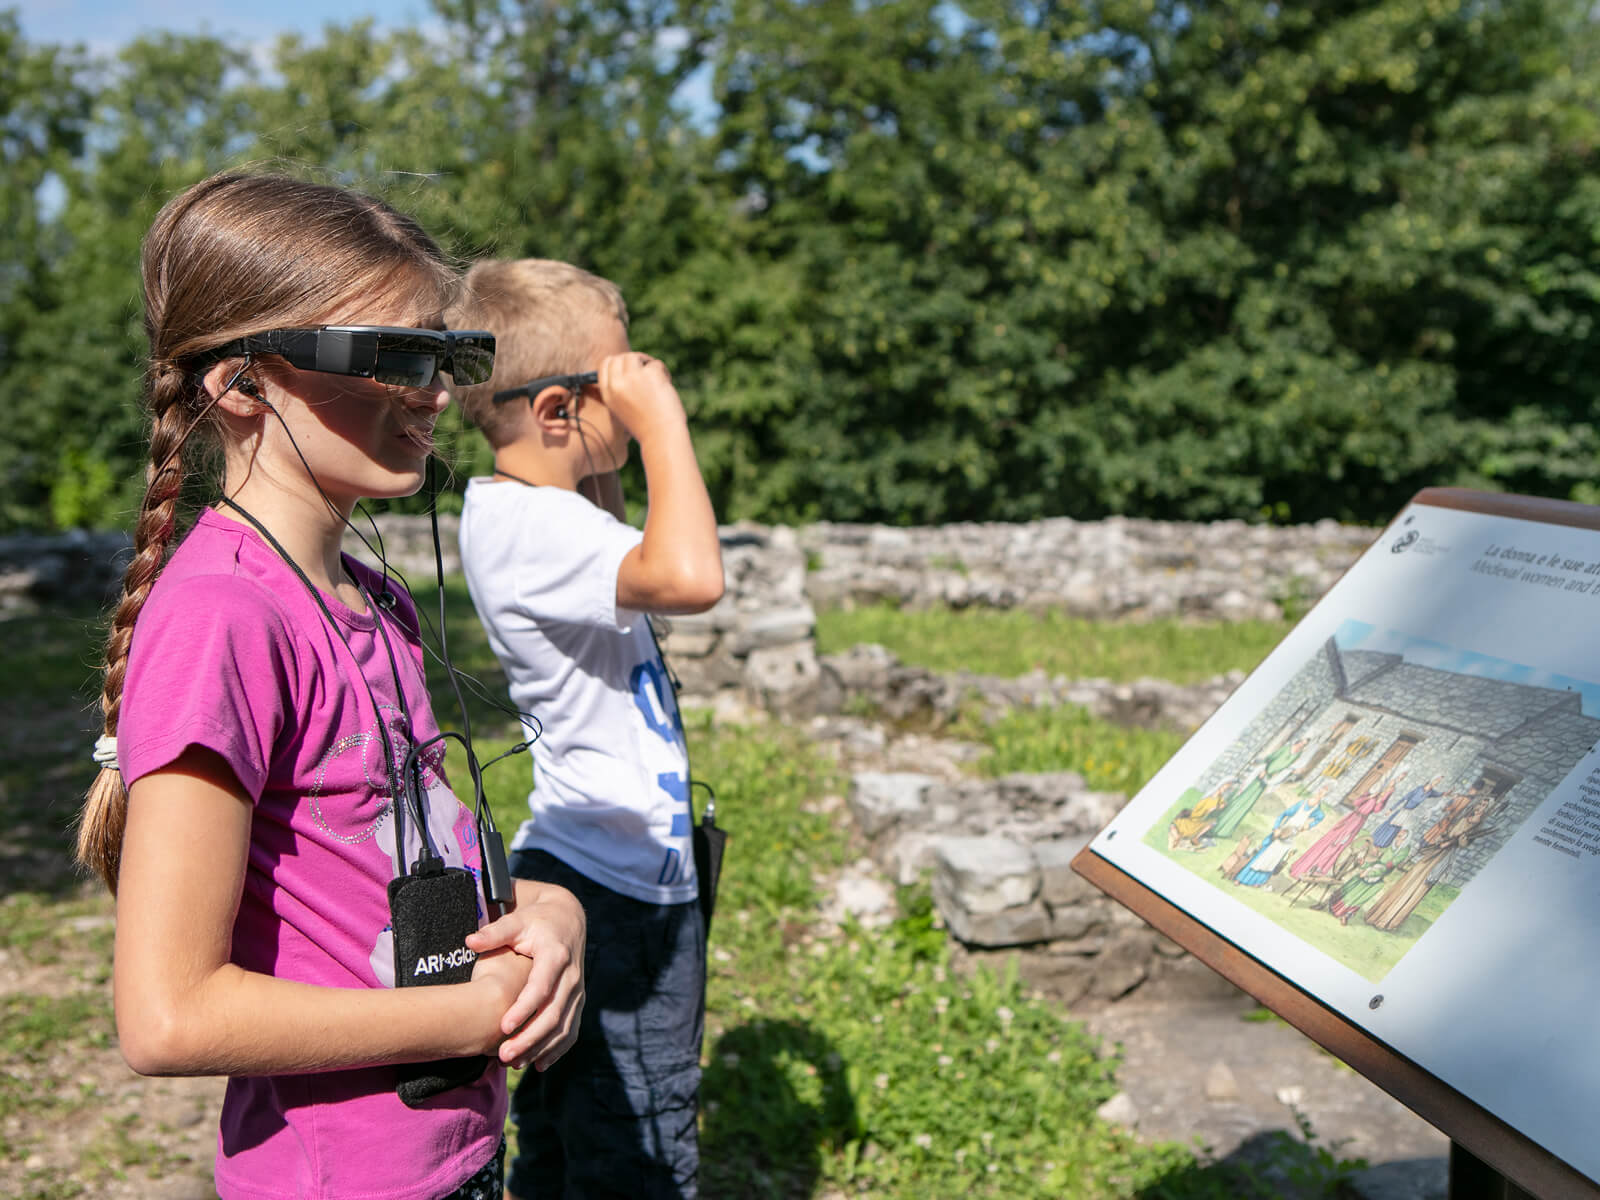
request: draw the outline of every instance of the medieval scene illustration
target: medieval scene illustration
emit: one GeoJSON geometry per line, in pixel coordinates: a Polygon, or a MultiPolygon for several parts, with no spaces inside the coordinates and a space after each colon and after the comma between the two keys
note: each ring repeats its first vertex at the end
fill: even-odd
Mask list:
{"type": "Polygon", "coordinates": [[[1348,620],[1146,833],[1146,843],[1363,976],[1377,982],[1433,924],[1528,816],[1600,740],[1600,686],[1348,620]]]}

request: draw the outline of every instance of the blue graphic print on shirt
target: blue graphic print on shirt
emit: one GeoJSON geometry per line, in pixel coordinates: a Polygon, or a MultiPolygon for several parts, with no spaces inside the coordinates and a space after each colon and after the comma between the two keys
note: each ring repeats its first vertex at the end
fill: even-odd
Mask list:
{"type": "MultiPolygon", "coordinates": [[[[683,736],[682,720],[674,696],[669,703],[670,692],[663,663],[658,658],[640,663],[632,672],[630,683],[635,704],[649,729],[668,743],[680,744],[683,736]]],[[[682,773],[672,772],[657,774],[657,785],[673,799],[675,808],[670,833],[675,837],[689,836],[692,828],[692,812],[689,795],[689,781],[682,773]]],[[[657,881],[665,886],[684,881],[686,866],[678,849],[668,848],[657,881]]]]}

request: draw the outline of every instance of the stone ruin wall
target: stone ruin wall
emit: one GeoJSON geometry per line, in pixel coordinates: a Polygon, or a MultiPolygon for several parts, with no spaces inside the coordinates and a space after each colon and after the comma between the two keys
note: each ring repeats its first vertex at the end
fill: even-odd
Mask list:
{"type": "MultiPolygon", "coordinates": [[[[816,607],[887,603],[913,609],[933,606],[1056,609],[1093,620],[1142,621],[1169,617],[1211,621],[1277,617],[1320,596],[1371,542],[1377,531],[1329,523],[1283,528],[1228,522],[1193,524],[1114,518],[1090,523],[1058,518],[1025,524],[979,523],[917,528],[824,523],[796,529],[740,523],[721,530],[727,593],[710,612],[672,619],[663,643],[691,702],[758,706],[783,720],[806,722],[819,742],[883,744],[883,734],[844,714],[870,709],[891,721],[929,717],[935,727],[973,693],[991,710],[1018,704],[1076,703],[1111,721],[1186,730],[1196,728],[1241,680],[1237,672],[1185,688],[1156,678],[1126,683],[1035,674],[1011,681],[969,674],[946,676],[899,663],[879,646],[819,657],[814,640],[816,607]]],[[[1069,860],[1116,812],[1126,797],[1094,792],[1074,773],[978,780],[912,771],[862,770],[852,780],[848,805],[880,871],[894,883],[930,878],[939,911],[967,954],[1021,948],[1024,972],[1072,1001],[1226,987],[1218,978],[1070,872],[1069,860]]],[[[0,537],[0,614],[112,595],[129,544],[122,534],[0,537]]],[[[427,518],[384,516],[380,520],[388,559],[419,589],[434,577],[427,518]]],[[[455,518],[440,520],[446,572],[458,570],[455,518]]],[[[347,549],[370,562],[372,556],[352,539],[347,549]]]]}

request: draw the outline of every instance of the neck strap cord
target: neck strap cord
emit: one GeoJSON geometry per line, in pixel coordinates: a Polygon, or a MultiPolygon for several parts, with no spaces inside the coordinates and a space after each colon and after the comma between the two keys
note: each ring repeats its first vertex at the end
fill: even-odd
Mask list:
{"type": "Polygon", "coordinates": [[[484,791],[481,768],[472,745],[470,714],[448,651],[443,562],[438,520],[437,489],[434,472],[434,461],[431,456],[426,463],[425,479],[428,491],[430,524],[433,543],[438,604],[440,650],[462,722],[462,733],[457,739],[464,749],[467,768],[475,794],[474,813],[480,844],[483,867],[483,888],[487,906],[508,905],[514,903],[514,887],[510,876],[503,838],[497,828],[484,791]]]}
{"type": "Polygon", "coordinates": [[[410,750],[404,767],[397,773],[394,747],[387,722],[377,698],[348,641],[322,595],[297,562],[259,519],[228,496],[220,501],[243,517],[292,570],[317,605],[337,641],[345,648],[368,695],[378,727],[395,819],[395,863],[398,876],[406,874],[403,818],[408,807],[418,828],[422,846],[417,867],[431,870],[439,860],[429,833],[425,812],[418,790],[412,786],[417,773],[411,719],[396,661],[381,611],[363,585],[357,584],[372,616],[386,650],[410,750]]]}

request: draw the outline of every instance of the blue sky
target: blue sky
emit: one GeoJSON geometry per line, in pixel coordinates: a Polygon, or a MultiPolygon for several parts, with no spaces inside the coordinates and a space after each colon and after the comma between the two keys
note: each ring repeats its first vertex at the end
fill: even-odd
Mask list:
{"type": "Polygon", "coordinates": [[[347,24],[362,17],[373,17],[380,26],[419,24],[431,13],[423,0],[393,0],[384,4],[360,0],[339,4],[303,0],[272,0],[268,3],[223,6],[212,0],[23,0],[17,8],[23,33],[30,42],[82,42],[99,51],[113,48],[141,34],[159,31],[212,34],[270,41],[281,33],[296,32],[314,40],[327,22],[347,24]]]}
{"type": "MultiPolygon", "coordinates": [[[[83,43],[92,51],[108,54],[139,35],[165,31],[186,34],[204,33],[232,40],[241,49],[268,50],[279,35],[296,32],[309,41],[318,41],[327,23],[345,25],[370,17],[379,29],[426,26],[436,20],[426,0],[349,0],[341,4],[318,3],[314,0],[277,0],[225,7],[212,0],[19,0],[0,0],[0,9],[16,6],[24,38],[31,43],[83,43]]],[[[677,97],[702,123],[714,120],[710,68],[703,68],[685,82],[677,97]]],[[[264,55],[257,55],[257,63],[270,63],[264,55]]]]}

